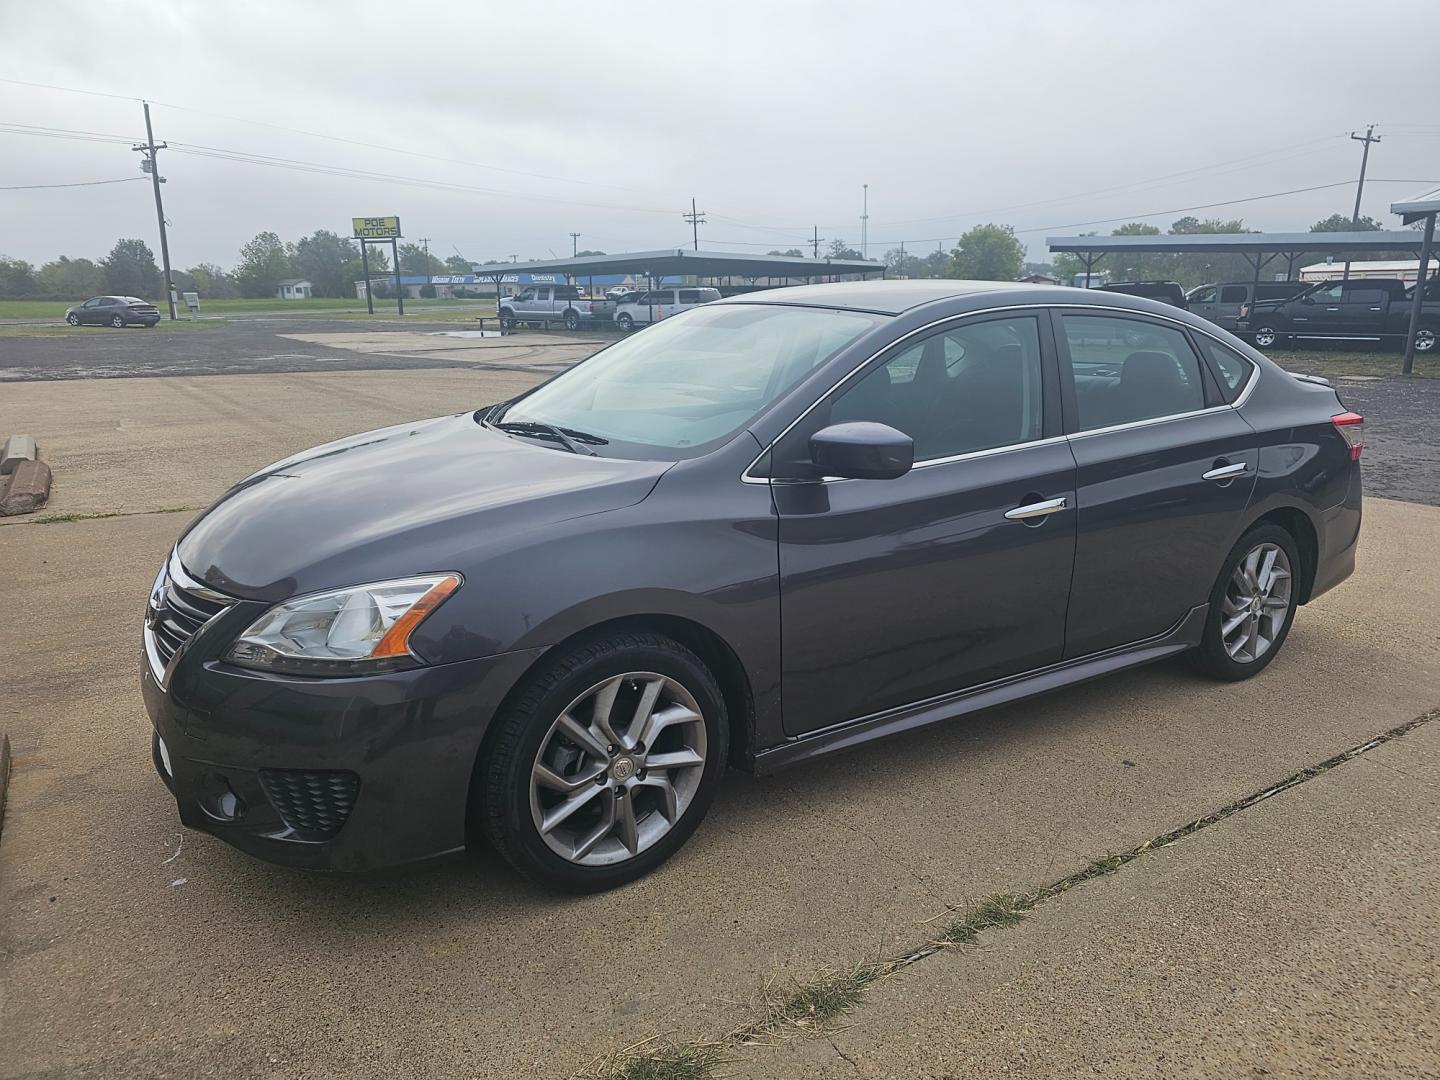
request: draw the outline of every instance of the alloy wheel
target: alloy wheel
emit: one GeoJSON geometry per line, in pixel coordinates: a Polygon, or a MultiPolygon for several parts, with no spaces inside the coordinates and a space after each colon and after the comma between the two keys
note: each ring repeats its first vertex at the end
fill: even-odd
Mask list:
{"type": "Polygon", "coordinates": [[[69,313],[66,318],[66,322],[72,326],[77,326],[81,323],[78,315],[74,313],[69,313]]]}
{"type": "Polygon", "coordinates": [[[1436,341],[1436,335],[1435,331],[1428,329],[1421,329],[1417,331],[1415,339],[1415,350],[1421,352],[1429,352],[1435,349],[1436,341]]]}
{"type": "Polygon", "coordinates": [[[118,314],[111,318],[111,325],[116,328],[123,328],[125,324],[124,318],[118,314]]]}
{"type": "Polygon", "coordinates": [[[1257,346],[1267,348],[1275,344],[1277,337],[1277,332],[1272,328],[1268,327],[1264,327],[1259,329],[1255,332],[1254,339],[1257,346]]]}
{"type": "Polygon", "coordinates": [[[582,693],[560,714],[542,740],[531,770],[530,801],[533,824],[548,848],[571,863],[594,867],[630,860],[665,837],[683,817],[699,790],[707,759],[706,724],[694,695],[673,678],[650,672],[632,672],[607,679],[582,693]]]}
{"type": "Polygon", "coordinates": [[[1227,654],[1237,663],[1251,663],[1265,655],[1283,632],[1292,601],[1293,576],[1289,558],[1279,545],[1267,542],[1256,545],[1238,563],[1227,584],[1222,605],[1221,637],[1227,654]]]}

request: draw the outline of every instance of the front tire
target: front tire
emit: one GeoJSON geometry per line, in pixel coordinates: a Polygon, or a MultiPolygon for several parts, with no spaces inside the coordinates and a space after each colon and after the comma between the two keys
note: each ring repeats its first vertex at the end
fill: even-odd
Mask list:
{"type": "Polygon", "coordinates": [[[1226,682],[1251,678],[1265,668],[1283,648],[1298,606],[1302,564],[1293,536],[1278,525],[1266,523],[1251,529],[1237,542],[1224,563],[1210,597],[1209,610],[1200,646],[1190,656],[1202,672],[1226,682]]]}
{"type": "Polygon", "coordinates": [[[634,329],[634,321],[632,317],[629,313],[622,313],[617,316],[617,324],[621,330],[628,333],[634,329]]]}
{"type": "Polygon", "coordinates": [[[555,889],[581,894],[609,889],[644,876],[671,856],[699,825],[715,795],[728,756],[729,724],[723,697],[712,673],[696,655],[672,639],[645,630],[610,634],[574,646],[535,674],[495,718],[493,732],[477,771],[478,824],[491,844],[524,876],[555,889]]]}
{"type": "Polygon", "coordinates": [[[72,312],[66,315],[66,321],[70,326],[75,327],[79,326],[81,323],[78,314],[72,312]]]}

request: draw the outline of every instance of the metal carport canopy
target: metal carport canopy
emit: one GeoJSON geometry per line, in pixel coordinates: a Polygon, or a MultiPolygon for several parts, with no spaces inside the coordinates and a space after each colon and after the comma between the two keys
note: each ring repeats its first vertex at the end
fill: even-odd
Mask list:
{"type": "Polygon", "coordinates": [[[1416,196],[1391,204],[1391,212],[1401,216],[1404,223],[1408,225],[1440,212],[1440,187],[1416,196]]]}
{"type": "Polygon", "coordinates": [[[1302,233],[1258,233],[1047,237],[1046,244],[1051,252],[1090,253],[1097,255],[1122,252],[1207,253],[1225,253],[1251,256],[1272,253],[1297,254],[1307,252],[1334,253],[1385,250],[1419,251],[1422,241],[1421,234],[1408,230],[1380,230],[1364,232],[1302,233]]]}
{"type": "Polygon", "coordinates": [[[1420,327],[1424,299],[1427,292],[1427,282],[1437,220],[1440,215],[1440,187],[1391,204],[1391,212],[1399,215],[1406,224],[1421,221],[1425,222],[1419,254],[1417,284],[1413,296],[1402,369],[1402,374],[1412,374],[1415,354],[1417,333],[1420,327]]]}
{"type": "Polygon", "coordinates": [[[884,263],[872,260],[812,258],[676,249],[649,251],[503,264],[475,265],[473,271],[479,276],[494,277],[517,273],[550,273],[581,277],[588,275],[637,274],[653,277],[692,275],[703,277],[739,276],[751,278],[766,277],[804,278],[884,273],[884,263]]]}

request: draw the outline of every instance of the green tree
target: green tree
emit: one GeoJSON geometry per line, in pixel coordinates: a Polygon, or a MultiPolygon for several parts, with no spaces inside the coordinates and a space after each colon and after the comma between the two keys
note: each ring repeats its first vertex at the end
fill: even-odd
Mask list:
{"type": "Polygon", "coordinates": [[[861,252],[849,247],[845,240],[837,238],[832,240],[826,250],[827,257],[834,259],[860,259],[864,257],[861,252]]]}
{"type": "Polygon", "coordinates": [[[141,239],[122,239],[117,241],[109,254],[99,261],[104,272],[106,293],[119,295],[132,295],[163,302],[161,275],[152,251],[141,239]]]}
{"type": "Polygon", "coordinates": [[[453,255],[443,260],[447,273],[454,275],[468,275],[474,272],[472,264],[461,255],[453,255]]]}
{"type": "Polygon", "coordinates": [[[574,257],[601,256],[606,255],[606,252],[600,250],[586,249],[580,249],[574,257]]]}
{"type": "Polygon", "coordinates": [[[240,296],[240,290],[233,277],[228,274],[218,265],[203,263],[190,268],[186,272],[193,283],[193,287],[200,295],[202,299],[214,299],[235,298],[240,296]]]}
{"type": "Polygon", "coordinates": [[[274,295],[280,281],[291,274],[290,260],[284,244],[274,232],[266,231],[258,234],[240,248],[240,261],[235,270],[235,275],[243,294],[248,297],[269,297],[274,295]]]}
{"type": "Polygon", "coordinates": [[[1336,213],[1312,225],[1309,231],[1315,233],[1365,231],[1380,231],[1382,227],[1379,222],[1368,216],[1362,216],[1354,223],[1349,216],[1336,213]]]}
{"type": "Polygon", "coordinates": [[[951,254],[952,271],[956,278],[975,280],[1013,281],[1020,277],[1024,260],[1024,248],[1009,225],[986,224],[976,226],[961,236],[951,254]]]}
{"type": "Polygon", "coordinates": [[[429,256],[422,245],[414,243],[401,243],[399,247],[399,256],[402,273],[413,275],[430,275],[447,273],[444,263],[434,256],[429,256]]]}
{"type": "Polygon", "coordinates": [[[347,274],[347,267],[358,258],[358,249],[349,239],[327,230],[319,230],[289,246],[288,259],[292,274],[311,280],[314,295],[325,297],[341,297],[351,295],[352,283],[347,274]]]}
{"type": "Polygon", "coordinates": [[[0,256],[0,297],[16,297],[28,295],[36,291],[37,282],[32,264],[23,260],[0,256]]]}
{"type": "Polygon", "coordinates": [[[103,293],[105,289],[105,274],[101,267],[88,258],[72,259],[62,256],[40,268],[37,277],[38,290],[44,293],[60,296],[72,296],[78,299],[103,293]]]}
{"type": "Polygon", "coordinates": [[[797,248],[792,248],[786,250],[772,249],[766,253],[771,256],[779,256],[797,258],[804,257],[804,252],[797,248]]]}

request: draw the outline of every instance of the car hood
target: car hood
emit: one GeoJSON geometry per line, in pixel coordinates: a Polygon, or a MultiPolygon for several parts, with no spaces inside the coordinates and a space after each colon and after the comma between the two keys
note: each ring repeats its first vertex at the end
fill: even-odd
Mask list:
{"type": "Polygon", "coordinates": [[[274,602],[304,593],[432,571],[466,571],[497,546],[524,543],[526,536],[567,519],[618,509],[642,501],[671,463],[578,455],[539,441],[510,436],[482,427],[470,412],[372,431],[320,446],[271,465],[238,483],[192,525],[177,545],[181,562],[192,575],[214,588],[242,598],[274,602]]]}

